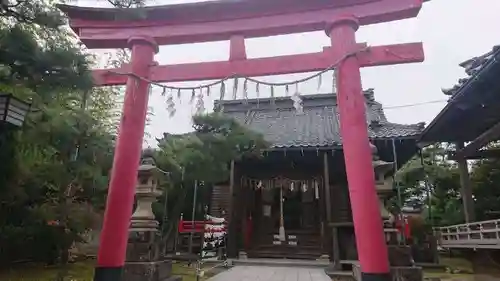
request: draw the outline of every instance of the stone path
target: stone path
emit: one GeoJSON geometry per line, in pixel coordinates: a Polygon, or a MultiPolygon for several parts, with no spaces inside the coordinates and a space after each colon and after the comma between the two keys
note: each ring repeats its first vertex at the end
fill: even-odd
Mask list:
{"type": "Polygon", "coordinates": [[[332,281],[324,272],[324,269],[318,268],[296,267],[286,267],[264,266],[235,266],[229,270],[221,273],[209,279],[208,281],[332,281]]]}

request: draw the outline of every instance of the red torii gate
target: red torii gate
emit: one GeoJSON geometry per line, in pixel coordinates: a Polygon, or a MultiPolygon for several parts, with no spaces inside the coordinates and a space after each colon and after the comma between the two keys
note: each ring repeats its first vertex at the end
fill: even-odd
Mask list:
{"type": "Polygon", "coordinates": [[[340,59],[337,69],[337,96],[340,112],[344,154],[359,258],[363,280],[390,280],[388,257],[378,205],[365,116],[364,98],[362,94],[360,67],[420,62],[424,59],[422,43],[415,43],[369,47],[356,43],[355,33],[359,26],[416,17],[424,0],[272,0],[220,0],[208,2],[150,7],[137,10],[138,20],[117,20],[124,9],[87,8],[63,5],[59,7],[70,17],[70,24],[87,48],[128,48],[132,50],[131,63],[118,69],[94,70],[95,86],[116,85],[126,84],[125,101],[115,153],[103,227],[100,242],[95,280],[119,281],[125,260],[128,231],[143,137],[148,100],[148,81],[160,82],[189,81],[219,79],[233,75],[250,76],[263,76],[324,70],[340,59]],[[323,52],[253,59],[246,59],[245,38],[258,37],[313,31],[324,30],[331,39],[331,47],[325,47],[323,52]],[[230,53],[228,61],[165,65],[158,65],[153,61],[160,45],[202,42],[219,40],[230,40],[230,53]],[[353,55],[347,55],[361,50],[366,50],[353,55]]]}

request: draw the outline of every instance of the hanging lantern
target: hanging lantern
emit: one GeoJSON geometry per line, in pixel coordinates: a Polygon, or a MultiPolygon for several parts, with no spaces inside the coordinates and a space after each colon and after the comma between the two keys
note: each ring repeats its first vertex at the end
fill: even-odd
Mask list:
{"type": "Polygon", "coordinates": [[[16,98],[10,94],[0,94],[0,125],[4,124],[2,123],[13,125],[19,127],[23,125],[25,117],[30,110],[31,104],[25,102],[21,100],[16,98]]]}

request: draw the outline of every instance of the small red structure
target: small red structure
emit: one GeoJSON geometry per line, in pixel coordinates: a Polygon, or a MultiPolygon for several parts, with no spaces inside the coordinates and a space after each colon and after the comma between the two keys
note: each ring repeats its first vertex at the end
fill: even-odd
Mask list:
{"type": "Polygon", "coordinates": [[[178,233],[182,234],[189,233],[202,233],[206,232],[205,227],[205,225],[210,221],[189,221],[183,220],[182,217],[179,221],[178,228],[178,233]]]}
{"type": "Polygon", "coordinates": [[[116,149],[99,251],[95,280],[120,280],[120,273],[124,264],[130,215],[132,210],[135,182],[145,124],[149,81],[158,82],[188,81],[218,79],[231,76],[261,76],[324,70],[336,63],[338,98],[341,121],[341,130],[358,253],[364,280],[389,280],[389,265],[382,224],[375,186],[361,84],[360,67],[420,62],[424,59],[422,43],[367,47],[356,42],[355,33],[359,26],[416,17],[424,0],[337,0],[333,1],[315,0],[276,0],[270,1],[244,0],[238,1],[221,0],[205,2],[151,7],[125,13],[122,9],[85,8],[63,5],[59,7],[70,17],[70,25],[88,48],[132,48],[131,63],[119,69],[94,71],[96,86],[127,84],[123,112],[116,149]],[[332,45],[317,53],[250,59],[246,59],[245,38],[258,37],[313,31],[324,30],[332,41],[332,45]],[[160,45],[202,42],[230,39],[230,55],[227,61],[156,66],[153,58],[160,45]]]}
{"type": "Polygon", "coordinates": [[[408,217],[403,215],[403,218],[399,217],[396,222],[396,227],[401,234],[407,239],[411,238],[411,226],[408,217]]]}
{"type": "Polygon", "coordinates": [[[192,233],[203,233],[206,222],[207,221],[186,221],[182,219],[179,221],[178,228],[178,233],[182,234],[194,232],[192,233]]]}

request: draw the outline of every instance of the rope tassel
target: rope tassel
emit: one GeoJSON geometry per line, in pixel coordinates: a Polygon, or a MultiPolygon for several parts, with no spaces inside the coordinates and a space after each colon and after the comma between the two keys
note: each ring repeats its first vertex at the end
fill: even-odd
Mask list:
{"type": "Polygon", "coordinates": [[[245,104],[248,103],[248,79],[245,79],[243,85],[243,94],[245,104]]]}
{"type": "Polygon", "coordinates": [[[173,117],[175,114],[176,113],[175,104],[172,92],[169,93],[166,103],[167,105],[167,112],[169,113],[169,117],[173,117]]]}
{"type": "Polygon", "coordinates": [[[237,99],[238,85],[239,83],[238,78],[234,78],[233,91],[233,100],[236,100],[237,99]]]}
{"type": "MultiPolygon", "coordinates": [[[[177,99],[182,103],[181,94],[182,90],[191,91],[191,95],[190,104],[197,98],[196,90],[200,89],[200,96],[203,96],[202,91],[203,87],[207,89],[206,95],[210,96],[212,86],[220,85],[220,99],[221,103],[218,110],[222,110],[222,104],[226,93],[225,82],[230,79],[234,79],[232,99],[237,99],[238,95],[238,83],[239,78],[244,79],[243,90],[243,98],[247,103],[248,97],[248,82],[255,83],[255,89],[257,100],[260,96],[260,84],[270,87],[271,104],[275,105],[275,87],[285,87],[285,96],[289,95],[290,86],[295,85],[296,90],[292,97],[294,103],[294,107],[299,114],[303,112],[303,103],[298,90],[298,84],[304,82],[317,78],[318,82],[318,91],[323,84],[323,79],[322,75],[327,72],[333,70],[332,81],[332,92],[337,93],[336,81],[337,75],[335,68],[344,60],[359,53],[369,51],[369,47],[360,50],[351,52],[345,55],[333,64],[319,72],[304,78],[288,82],[275,83],[267,82],[248,77],[244,77],[234,74],[213,82],[199,85],[194,87],[176,87],[163,85],[144,77],[139,76],[134,73],[129,72],[125,73],[110,70],[109,72],[118,75],[125,75],[135,78],[135,87],[139,81],[143,81],[155,86],[161,87],[163,90],[162,95],[166,95],[166,90],[170,91],[166,100],[168,113],[172,115],[175,111],[175,104],[173,100],[173,91],[177,91],[177,99]]],[[[198,97],[196,105],[198,109],[204,108],[203,98],[198,97]]]]}
{"type": "Polygon", "coordinates": [[[271,104],[274,105],[275,105],[275,97],[274,86],[272,86],[270,87],[271,95],[271,104]]]}
{"type": "Polygon", "coordinates": [[[337,93],[337,76],[336,78],[337,73],[336,69],[333,69],[332,74],[333,74],[332,77],[332,93],[335,94],[337,93]]]}
{"type": "Polygon", "coordinates": [[[205,109],[203,97],[203,93],[201,88],[200,87],[199,93],[197,97],[196,110],[196,114],[198,114],[199,115],[204,113],[205,109]]]}

